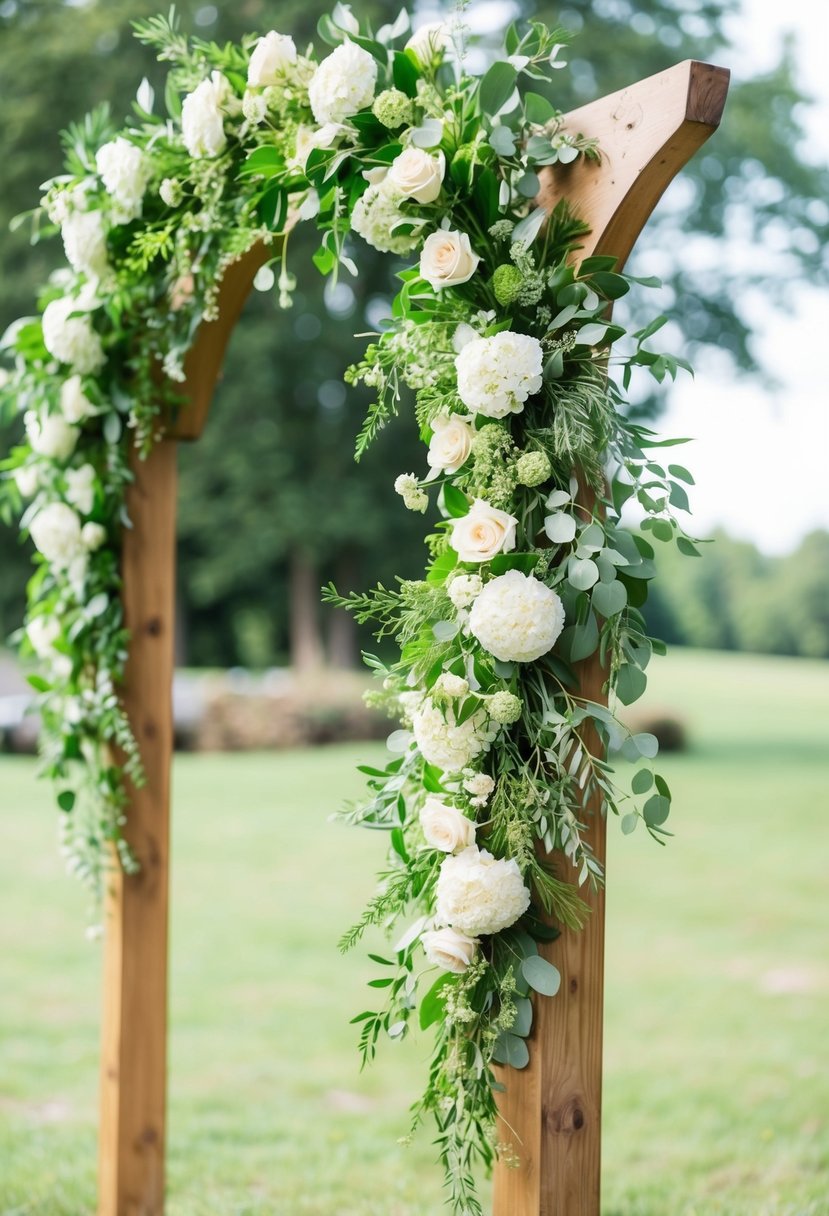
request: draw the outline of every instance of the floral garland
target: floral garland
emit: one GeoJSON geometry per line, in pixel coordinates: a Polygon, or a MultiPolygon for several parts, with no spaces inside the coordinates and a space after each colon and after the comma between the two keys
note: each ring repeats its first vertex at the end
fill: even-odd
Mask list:
{"type": "Polygon", "coordinates": [[[673,514],[688,507],[685,468],[654,461],[649,449],[668,445],[624,416],[624,393],[635,365],[649,369],[659,382],[685,364],[643,346],[663,319],[632,335],[619,383],[608,375],[611,347],[625,332],[607,319],[609,304],[630,289],[611,257],[577,258],[583,224],[562,205],[549,217],[535,204],[541,167],[601,156],[591,140],[564,132],[561,114],[530,86],[558,66],[568,35],[535,22],[508,30],[504,56],[479,79],[463,74],[463,29],[429,26],[411,35],[406,15],[372,35],[341,4],[319,27],[332,52],[319,61],[276,32],[224,47],[183,37],[172,16],[136,24],[137,36],[170,64],[163,118],[145,81],[130,126],[118,133],[103,107],[66,133],[67,173],[49,182],[33,220],[34,235],[60,230],[69,266],[51,275],[36,316],[16,322],[2,340],[14,368],[4,375],[3,402],[23,413],[25,439],[3,463],[0,504],[7,518],[17,512],[37,551],[21,650],[43,664],[30,681],[39,694],[45,769],[57,781],[64,847],[71,867],[99,894],[113,844],[128,871],[136,866],[123,837],[126,781],[141,781],[140,757],[118,696],[128,646],[119,597],[119,545],[132,444],[147,452],[176,408],[184,357],[202,321],[214,318],[223,270],[257,242],[274,243],[281,304],[290,305],[294,280],[287,267],[288,230],[296,220],[314,220],[323,235],[313,262],[323,274],[356,273],[352,234],[415,265],[402,270],[390,320],[346,378],[377,390],[356,447],[358,458],[412,389],[426,453],[425,473],[401,473],[394,485],[408,509],[425,512],[433,494],[443,517],[427,540],[431,558],[425,579],[344,597],[329,587],[324,596],[398,641],[401,657],[390,666],[367,656],[381,683],[371,698],[404,723],[388,739],[393,758],[384,769],[365,768],[370,798],[347,813],[352,822],[390,831],[390,860],[376,895],[342,944],[351,947],[368,926],[408,925],[372,982],[386,1003],[359,1015],[363,1059],[373,1058],[380,1037],[403,1038],[414,1015],[438,1030],[428,1082],[413,1122],[433,1114],[453,1211],[480,1213],[470,1166],[495,1157],[492,1064],[526,1065],[532,991],[553,996],[559,974],[537,951],[562,925],[579,928],[586,912],[577,887],[603,880],[584,833],[590,814],[619,813],[625,834],[642,823],[658,841],[671,804],[668,786],[650,767],[657,740],[627,730],[608,707],[581,697],[573,666],[599,651],[611,697],[626,706],[643,693],[647,660],[663,647],[648,637],[641,610],[654,569],[651,537],[697,552],[673,514]],[[628,792],[584,742],[587,731],[640,765],[628,792]],[[634,497],[646,516],[636,534],[620,527],[620,511],[634,497]],[[546,856],[556,850],[573,864],[575,883],[555,874],[546,856]]]}

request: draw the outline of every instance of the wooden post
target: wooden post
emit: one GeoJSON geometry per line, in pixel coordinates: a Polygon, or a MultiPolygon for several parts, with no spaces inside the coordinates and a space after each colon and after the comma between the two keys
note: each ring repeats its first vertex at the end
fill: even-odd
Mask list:
{"type": "MultiPolygon", "coordinates": [[[[499,1080],[507,1087],[499,1102],[499,1138],[519,1161],[517,1168],[500,1161],[495,1170],[494,1216],[600,1216],[602,1046],[604,966],[604,892],[583,892],[591,909],[589,923],[580,934],[565,930],[557,941],[540,947],[540,953],[559,968],[563,982],[556,998],[536,999],[529,1065],[525,1070],[499,1069],[499,1080]]],[[[596,166],[583,161],[546,172],[539,201],[550,210],[564,197],[590,228],[580,255],[613,254],[621,268],[652,210],[674,176],[719,125],[730,76],[726,70],[690,60],[567,115],[566,130],[598,138],[603,160],[596,166]]],[[[588,700],[607,702],[602,689],[606,675],[595,656],[580,666],[580,693],[588,700]]],[[[604,864],[606,825],[594,803],[587,838],[598,859],[604,864]]],[[[573,874],[568,859],[557,855],[550,859],[560,875],[573,874]]]]}

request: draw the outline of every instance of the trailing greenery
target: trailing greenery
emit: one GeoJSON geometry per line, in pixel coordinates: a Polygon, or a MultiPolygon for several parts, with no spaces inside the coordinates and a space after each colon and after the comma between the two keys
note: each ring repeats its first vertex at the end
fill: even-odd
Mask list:
{"type": "Polygon", "coordinates": [[[340,5],[318,30],[332,52],[320,61],[277,32],[225,46],[185,38],[172,14],[136,24],[137,35],[171,65],[161,115],[150,86],[141,84],[131,124],[118,133],[103,108],[68,132],[66,173],[49,181],[33,221],[38,234],[60,230],[70,267],[51,276],[36,316],[13,325],[2,342],[12,364],[1,391],[24,416],[26,437],[2,464],[4,510],[18,511],[38,550],[22,649],[42,661],[44,674],[31,677],[42,708],[47,769],[56,782],[69,863],[99,895],[113,844],[123,867],[135,868],[122,834],[128,785],[140,781],[140,758],[118,697],[126,653],[117,567],[131,448],[146,456],[183,400],[184,360],[201,323],[216,318],[225,268],[258,242],[272,246],[279,303],[289,307],[295,283],[288,256],[291,227],[313,220],[322,235],[313,262],[323,275],[357,274],[360,238],[401,262],[391,314],[347,376],[377,394],[356,445],[357,459],[402,407],[401,385],[413,391],[426,457],[422,474],[400,471],[394,487],[412,512],[440,509],[425,578],[342,597],[330,586],[323,596],[400,644],[393,664],[367,656],[381,686],[374,698],[400,719],[386,768],[366,768],[368,798],[346,813],[354,824],[389,832],[390,856],[377,893],[341,945],[348,949],[373,925],[393,935],[387,957],[376,955],[383,1006],[357,1014],[363,1062],[372,1059],[381,1038],[404,1038],[412,1020],[437,1027],[430,1077],[414,1116],[433,1115],[452,1209],[478,1213],[472,1165],[494,1160],[494,1065],[525,1067],[535,999],[555,997],[561,977],[544,952],[561,925],[578,930],[587,915],[580,889],[604,880],[588,836],[591,818],[616,814],[626,834],[641,824],[661,843],[671,804],[668,785],[652,768],[657,739],[624,728],[614,710],[639,698],[657,642],[649,638],[641,610],[655,569],[653,540],[698,553],[677,514],[687,511],[687,471],[652,454],[673,444],[625,418],[625,391],[633,368],[645,368],[660,383],[688,364],[648,347],[663,318],[628,336],[608,310],[631,286],[612,256],[580,256],[585,224],[562,203],[550,217],[536,202],[541,174],[601,152],[533,87],[546,79],[570,37],[536,22],[507,30],[504,55],[480,77],[465,76],[463,24],[410,31],[407,14],[374,33],[340,5]],[[597,654],[612,708],[583,692],[579,665],[597,654]],[[596,740],[639,764],[630,788],[619,785],[596,740]],[[621,528],[621,510],[633,498],[645,515],[639,535],[621,528]]]}

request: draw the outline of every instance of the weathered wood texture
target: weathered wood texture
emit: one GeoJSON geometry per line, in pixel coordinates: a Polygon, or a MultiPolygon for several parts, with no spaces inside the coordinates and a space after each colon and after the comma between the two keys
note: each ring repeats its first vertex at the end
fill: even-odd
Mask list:
{"type": "Polygon", "coordinates": [[[158,444],[146,462],[133,460],[134,480],[126,502],[133,527],[125,531],[122,562],[124,615],[132,635],[124,692],[125,703],[142,756],[147,780],[143,788],[131,790],[126,835],[140,863],[140,873],[130,878],[114,867],[107,900],[100,1117],[99,1183],[99,1216],[159,1216],[163,1212],[166,1074],[169,806],[170,768],[173,744],[172,698],[175,560],[176,444],[168,441],[158,444]]]}
{"type": "MultiPolygon", "coordinates": [[[[537,1000],[528,1067],[520,1072],[507,1068],[497,1070],[506,1090],[499,1100],[500,1121],[499,1138],[521,1162],[517,1169],[500,1162],[495,1171],[494,1216],[598,1216],[600,1209],[602,1056],[604,964],[604,890],[583,893],[591,909],[590,921],[581,933],[568,932],[540,950],[562,973],[561,991],[555,998],[537,1000]]],[[[603,155],[599,166],[582,161],[545,172],[539,201],[550,210],[564,197],[591,228],[580,255],[613,254],[621,268],[653,209],[675,175],[718,126],[730,77],[724,69],[689,61],[568,114],[565,129],[597,138],[603,155]]],[[[580,693],[589,700],[607,702],[602,689],[605,675],[596,656],[580,666],[580,693]]],[[[587,839],[600,862],[605,862],[606,825],[593,802],[587,839]]],[[[550,858],[560,876],[573,875],[572,867],[563,855],[550,858]]]]}

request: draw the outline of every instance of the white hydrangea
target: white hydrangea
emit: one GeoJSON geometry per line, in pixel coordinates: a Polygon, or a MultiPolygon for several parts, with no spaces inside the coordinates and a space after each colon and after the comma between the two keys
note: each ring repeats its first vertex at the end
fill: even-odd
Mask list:
{"type": "Polygon", "coordinates": [[[530,903],[530,894],[515,860],[496,859],[487,851],[472,845],[455,856],[448,856],[442,863],[436,889],[436,914],[439,922],[471,937],[495,934],[515,923],[526,911],[530,903]]]}
{"type": "Polygon", "coordinates": [[[14,470],[13,477],[19,492],[24,499],[32,498],[39,488],[40,482],[40,471],[37,464],[27,464],[14,470]]]}
{"type": "Polygon", "coordinates": [[[95,468],[91,464],[87,463],[78,468],[66,470],[65,476],[67,485],[66,494],[66,502],[82,515],[88,515],[92,511],[96,480],[95,468]]]}
{"type": "Polygon", "coordinates": [[[65,418],[59,414],[40,416],[35,411],[28,411],[24,416],[24,423],[28,442],[35,453],[50,459],[64,461],[73,453],[77,442],[78,432],[76,428],[68,424],[65,418]]]}
{"type": "Polygon", "coordinates": [[[542,383],[543,352],[540,342],[532,336],[508,331],[503,331],[491,337],[475,339],[466,343],[455,359],[458,378],[458,395],[470,411],[492,418],[501,418],[521,411],[527,398],[539,391],[542,383]]]}
{"type": "Polygon", "coordinates": [[[258,41],[251,55],[249,64],[247,82],[249,87],[264,87],[277,84],[297,61],[297,51],[294,41],[290,36],[282,35],[272,30],[258,41]]]}
{"type": "Polygon", "coordinates": [[[309,100],[314,117],[318,124],[339,123],[370,105],[374,97],[378,68],[377,62],[371,54],[356,44],[347,40],[321,62],[309,84],[309,100]]]}
{"type": "Polygon", "coordinates": [[[351,228],[370,245],[379,251],[404,255],[415,248],[419,240],[418,230],[409,233],[396,232],[394,227],[404,221],[413,222],[410,217],[404,216],[399,207],[400,199],[382,182],[370,185],[354,206],[351,217],[351,228]]]}
{"type": "Polygon", "coordinates": [[[394,491],[401,496],[407,509],[417,512],[423,513],[427,510],[429,503],[428,496],[419,486],[416,476],[412,474],[399,474],[394,483],[394,491]]]}
{"type": "Polygon", "coordinates": [[[495,788],[495,780],[488,774],[470,771],[469,775],[464,774],[463,789],[470,794],[470,800],[473,806],[484,807],[495,788]]]}
{"type": "Polygon", "coordinates": [[[94,329],[82,298],[67,297],[55,299],[47,305],[42,318],[43,341],[48,351],[55,359],[72,367],[80,374],[94,374],[102,367],[105,359],[100,337],[94,329]]]}
{"type": "Polygon", "coordinates": [[[42,508],[37,514],[30,525],[30,534],[35,545],[51,565],[58,569],[68,569],[83,550],[81,534],[81,521],[77,513],[65,503],[50,503],[42,508]]]}
{"type": "Polygon", "coordinates": [[[72,660],[55,649],[55,644],[62,634],[62,628],[56,616],[43,614],[33,618],[26,627],[26,633],[29,641],[37,656],[50,664],[55,675],[61,678],[68,678],[72,669],[72,660]]]}
{"type": "Polygon", "coordinates": [[[242,100],[242,111],[245,118],[254,125],[258,125],[264,121],[267,115],[267,102],[262,94],[250,91],[246,91],[242,100]]]}
{"type": "Polygon", "coordinates": [[[159,188],[159,196],[166,206],[173,207],[177,207],[182,200],[183,194],[183,189],[179,180],[174,178],[164,178],[159,188]]]}
{"type": "Polygon", "coordinates": [[[469,629],[486,651],[501,661],[531,662],[548,652],[556,642],[564,626],[565,616],[562,601],[554,591],[534,577],[517,570],[511,570],[487,583],[473,604],[469,618],[469,629]]]}
{"type": "Polygon", "coordinates": [[[150,176],[150,163],[143,151],[124,137],[120,136],[101,147],[96,155],[96,166],[106,190],[113,200],[116,220],[121,223],[127,223],[141,215],[144,195],[150,176]]]}
{"type": "Polygon", "coordinates": [[[450,600],[455,607],[460,610],[468,608],[482,591],[483,587],[483,581],[479,575],[459,574],[454,577],[448,585],[447,592],[450,600]]]}
{"type": "Polygon", "coordinates": [[[95,408],[83,392],[82,381],[80,375],[75,375],[66,379],[61,386],[60,397],[61,412],[68,423],[75,425],[79,425],[97,412],[95,408]]]}
{"type": "Polygon", "coordinates": [[[436,681],[432,689],[432,694],[452,698],[459,698],[465,696],[469,691],[470,685],[466,679],[451,672],[443,672],[436,681]]]}
{"type": "Polygon", "coordinates": [[[61,227],[61,234],[67,259],[75,270],[96,279],[102,278],[108,270],[108,261],[106,237],[107,231],[104,217],[102,211],[71,211],[66,217],[61,227]]]}
{"type": "Polygon", "coordinates": [[[418,748],[426,761],[445,772],[459,772],[470,763],[473,758],[488,749],[497,732],[488,721],[485,710],[481,709],[461,723],[457,723],[454,710],[451,706],[440,708],[427,699],[411,714],[412,728],[418,748]]]}
{"type": "Polygon", "coordinates": [[[217,156],[226,148],[227,141],[224,130],[224,104],[230,84],[220,72],[213,72],[211,78],[203,81],[183,100],[181,117],[183,142],[191,157],[198,159],[217,156]]]}
{"type": "Polygon", "coordinates": [[[90,552],[97,550],[103,545],[106,539],[106,530],[104,526],[98,523],[90,521],[84,524],[81,533],[81,538],[84,548],[90,552]]]}

